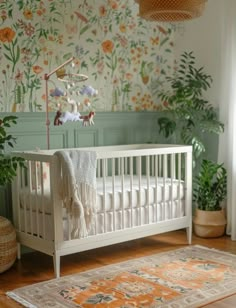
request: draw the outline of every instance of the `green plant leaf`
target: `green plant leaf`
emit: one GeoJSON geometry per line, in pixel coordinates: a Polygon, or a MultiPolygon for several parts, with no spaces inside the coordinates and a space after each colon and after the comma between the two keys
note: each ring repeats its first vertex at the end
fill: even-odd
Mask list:
{"type": "Polygon", "coordinates": [[[199,209],[204,210],[213,211],[221,209],[221,202],[226,198],[227,192],[227,174],[226,170],[223,165],[224,164],[219,164],[212,161],[204,159],[202,162],[200,170],[198,175],[194,179],[193,200],[197,205],[199,209]]]}
{"type": "Polygon", "coordinates": [[[11,135],[13,134],[9,134],[7,130],[13,124],[15,125],[17,122],[17,117],[15,116],[8,116],[1,119],[0,117],[0,148],[2,152],[0,154],[0,186],[3,186],[9,183],[13,180],[16,175],[16,172],[18,165],[24,168],[24,159],[19,157],[11,156],[9,153],[5,152],[5,146],[7,145],[13,148],[16,138],[11,135]]]}
{"type": "Polygon", "coordinates": [[[163,132],[165,137],[167,138],[173,134],[176,128],[176,124],[175,121],[169,119],[165,117],[163,117],[158,119],[159,128],[159,132],[163,132]]]}

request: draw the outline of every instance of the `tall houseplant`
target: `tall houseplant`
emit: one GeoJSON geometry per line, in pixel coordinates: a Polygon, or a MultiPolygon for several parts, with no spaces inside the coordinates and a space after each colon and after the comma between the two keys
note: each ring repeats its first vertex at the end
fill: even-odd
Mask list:
{"type": "Polygon", "coordinates": [[[204,72],[203,68],[196,68],[193,52],[189,53],[185,52],[181,55],[179,64],[173,76],[167,76],[166,79],[165,86],[170,88],[166,91],[160,91],[159,96],[163,103],[164,113],[165,114],[158,119],[159,131],[161,133],[167,138],[171,136],[175,137],[175,143],[182,143],[188,145],[192,145],[193,149],[193,159],[194,163],[198,160],[205,151],[205,147],[203,134],[210,133],[218,134],[224,131],[224,124],[217,120],[217,115],[213,107],[204,97],[204,92],[210,88],[212,81],[212,77],[204,72]]]}
{"type": "Polygon", "coordinates": [[[222,235],[224,233],[226,221],[224,213],[220,205],[221,201],[226,198],[226,181],[226,171],[224,167],[212,161],[202,159],[202,155],[205,151],[205,146],[204,135],[207,133],[219,134],[224,131],[224,125],[217,119],[217,115],[213,107],[204,97],[204,92],[210,88],[212,81],[212,77],[204,72],[203,68],[196,68],[195,58],[192,51],[189,53],[185,52],[181,55],[179,64],[174,75],[166,77],[166,84],[169,85],[169,90],[161,92],[159,95],[163,102],[164,110],[165,114],[158,119],[159,131],[167,138],[171,136],[175,138],[175,143],[181,143],[193,146],[193,168],[198,163],[195,174],[199,168],[200,172],[195,179],[194,184],[194,194],[193,198],[196,206],[194,221],[194,229],[196,234],[202,237],[214,237],[222,235]]]}
{"type": "Polygon", "coordinates": [[[224,209],[222,206],[222,202],[225,201],[227,194],[227,172],[223,165],[214,162],[210,160],[205,160],[205,158],[202,162],[201,167],[199,174],[194,177],[194,181],[193,200],[196,206],[195,215],[193,222],[195,234],[201,237],[217,237],[223,235],[225,231],[226,220],[225,217],[224,209]]]}

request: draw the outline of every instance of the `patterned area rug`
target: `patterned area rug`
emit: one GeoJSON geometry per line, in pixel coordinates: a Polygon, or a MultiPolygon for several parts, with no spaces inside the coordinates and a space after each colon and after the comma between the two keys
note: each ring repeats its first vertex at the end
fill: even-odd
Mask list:
{"type": "Polygon", "coordinates": [[[63,277],[17,289],[6,294],[26,307],[73,307],[86,308],[90,307],[123,308],[130,308],[137,307],[141,308],[166,307],[176,308],[191,307],[200,307],[203,305],[236,293],[236,256],[228,253],[200,246],[190,246],[183,248],[128,261],[95,269],[81,273],[63,277]]]}

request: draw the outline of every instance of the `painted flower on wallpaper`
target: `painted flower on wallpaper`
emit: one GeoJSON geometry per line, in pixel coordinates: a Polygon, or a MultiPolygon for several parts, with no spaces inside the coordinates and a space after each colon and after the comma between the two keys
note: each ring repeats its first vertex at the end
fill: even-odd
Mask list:
{"type": "Polygon", "coordinates": [[[12,64],[12,72],[14,72],[15,66],[18,61],[19,61],[20,55],[20,49],[18,45],[17,44],[18,41],[16,37],[15,39],[16,33],[16,32],[9,27],[5,27],[5,28],[0,29],[0,40],[3,44],[4,50],[5,50],[4,55],[8,61],[9,60],[12,64]]]}
{"type": "Polygon", "coordinates": [[[114,48],[114,44],[111,40],[107,40],[103,42],[102,45],[103,52],[106,54],[110,54],[109,53],[111,54],[114,48]]]}
{"type": "Polygon", "coordinates": [[[110,4],[111,9],[116,10],[118,9],[118,6],[117,1],[108,0],[109,6],[110,4]]]}
{"type": "Polygon", "coordinates": [[[102,17],[106,16],[107,12],[107,10],[105,6],[103,5],[99,7],[99,11],[100,17],[102,17]]]}
{"type": "Polygon", "coordinates": [[[11,29],[12,28],[7,27],[6,28],[0,29],[0,41],[4,43],[9,42],[7,43],[11,43],[13,40],[15,36],[16,32],[11,29]]]}
{"type": "Polygon", "coordinates": [[[37,74],[38,74],[42,73],[43,69],[43,68],[38,65],[34,65],[32,68],[34,73],[37,74]]]}
{"type": "Polygon", "coordinates": [[[117,57],[114,43],[110,40],[106,40],[102,42],[102,48],[105,58],[105,63],[107,67],[111,70],[111,74],[112,78],[117,65],[117,57]]]}
{"type": "Polygon", "coordinates": [[[17,25],[24,31],[24,35],[29,36],[27,37],[32,37],[35,33],[35,27],[29,22],[25,22],[22,20],[18,20],[18,21],[17,25]]]}
{"type": "Polygon", "coordinates": [[[27,8],[25,8],[23,13],[24,17],[28,20],[32,20],[33,18],[33,13],[31,9],[27,8]]]}

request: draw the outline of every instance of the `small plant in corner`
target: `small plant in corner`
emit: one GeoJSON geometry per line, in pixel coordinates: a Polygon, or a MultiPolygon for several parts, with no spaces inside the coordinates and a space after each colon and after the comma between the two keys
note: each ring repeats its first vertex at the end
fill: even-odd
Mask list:
{"type": "Polygon", "coordinates": [[[19,157],[13,156],[6,152],[6,148],[7,146],[11,148],[13,148],[16,141],[16,138],[11,135],[12,134],[7,133],[7,129],[11,127],[13,125],[17,123],[17,117],[15,116],[7,116],[1,119],[0,117],[0,186],[4,186],[7,184],[11,183],[13,179],[16,175],[16,171],[18,166],[24,167],[24,159],[19,157]]]}
{"type": "Polygon", "coordinates": [[[193,157],[194,167],[196,162],[205,151],[204,139],[203,137],[205,133],[211,133],[218,134],[224,132],[224,124],[217,120],[217,115],[212,105],[202,97],[205,91],[210,88],[212,81],[212,77],[204,72],[203,68],[195,68],[195,58],[192,51],[189,53],[185,52],[180,56],[180,62],[173,76],[166,77],[166,84],[169,90],[160,92],[159,95],[162,101],[164,109],[164,116],[162,116],[158,119],[159,131],[161,133],[167,138],[171,136],[175,137],[175,143],[190,145],[193,147],[193,157]]]}
{"type": "Polygon", "coordinates": [[[198,175],[194,177],[193,201],[194,201],[196,206],[195,210],[195,214],[193,220],[194,232],[197,236],[205,238],[213,238],[218,237],[224,235],[227,222],[226,220],[225,209],[222,205],[222,202],[226,199],[227,191],[227,174],[226,170],[223,165],[214,162],[206,159],[202,161],[200,170],[198,175]]]}
{"type": "Polygon", "coordinates": [[[194,179],[193,200],[195,203],[197,208],[201,210],[208,211],[217,211],[222,209],[222,201],[226,200],[227,190],[227,174],[226,170],[223,165],[224,164],[219,164],[214,162],[210,160],[203,159],[199,173],[194,179]]]}

